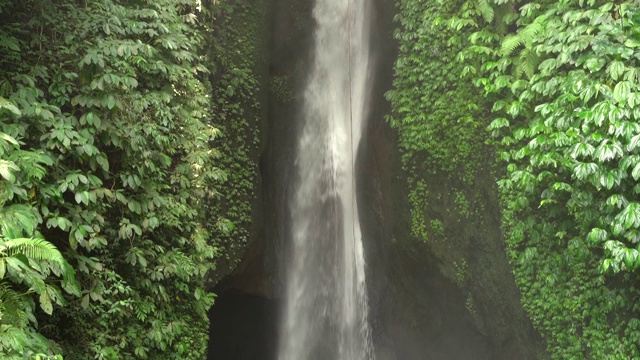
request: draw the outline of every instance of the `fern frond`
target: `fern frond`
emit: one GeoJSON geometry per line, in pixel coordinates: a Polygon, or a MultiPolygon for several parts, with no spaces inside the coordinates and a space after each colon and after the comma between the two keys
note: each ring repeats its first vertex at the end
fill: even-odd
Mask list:
{"type": "Polygon", "coordinates": [[[504,38],[502,43],[501,52],[506,56],[508,56],[512,54],[515,50],[515,49],[524,44],[524,42],[522,38],[519,33],[517,34],[509,35],[504,38]]]}
{"type": "Polygon", "coordinates": [[[521,37],[523,41],[527,46],[531,46],[533,41],[543,30],[543,25],[540,23],[534,21],[534,22],[528,25],[518,33],[521,37]]]}
{"type": "Polygon", "coordinates": [[[540,58],[534,51],[529,48],[525,48],[520,55],[519,65],[521,69],[521,74],[524,73],[529,79],[532,78],[536,71],[540,62],[540,58]]]}
{"type": "Polygon", "coordinates": [[[28,323],[28,319],[26,314],[23,310],[24,306],[24,302],[20,295],[14,290],[4,284],[0,284],[0,323],[20,327],[25,327],[28,323]]]}
{"type": "Polygon", "coordinates": [[[528,48],[532,47],[532,45],[537,36],[544,31],[544,24],[547,18],[547,15],[541,15],[535,19],[532,23],[526,26],[516,34],[507,36],[503,40],[501,50],[504,55],[507,56],[511,55],[519,46],[524,46],[528,48]]]}
{"type": "Polygon", "coordinates": [[[530,79],[535,73],[537,69],[540,62],[540,58],[534,51],[529,48],[524,48],[520,53],[517,60],[514,62],[513,75],[516,79],[520,79],[524,74],[530,79]]]}
{"type": "Polygon", "coordinates": [[[5,256],[14,256],[18,254],[22,254],[28,258],[39,261],[39,260],[50,261],[57,263],[63,266],[67,263],[66,262],[63,256],[55,246],[46,240],[37,238],[17,238],[0,243],[0,254],[5,254],[5,256]]]}
{"type": "Polygon", "coordinates": [[[11,269],[20,269],[24,281],[28,284],[39,294],[46,290],[45,284],[43,280],[50,271],[58,276],[62,275],[62,286],[65,291],[76,296],[80,296],[80,288],[75,276],[75,272],[73,268],[54,245],[43,239],[25,238],[18,238],[3,242],[0,240],[0,278],[3,278],[7,267],[11,269]],[[33,261],[47,261],[49,264],[38,264],[33,261]]]}
{"type": "Polygon", "coordinates": [[[486,22],[490,23],[493,22],[494,16],[494,10],[488,0],[477,0],[476,3],[476,7],[486,22]]]}

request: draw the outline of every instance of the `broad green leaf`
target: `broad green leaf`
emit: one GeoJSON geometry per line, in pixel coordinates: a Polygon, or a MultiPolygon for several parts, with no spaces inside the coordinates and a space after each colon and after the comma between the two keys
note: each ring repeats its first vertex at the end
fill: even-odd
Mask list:
{"type": "Polygon", "coordinates": [[[593,163],[579,163],[574,169],[574,175],[580,180],[584,180],[589,176],[596,173],[599,169],[597,164],[593,163]]]}
{"type": "Polygon", "coordinates": [[[16,179],[15,174],[14,176],[14,171],[19,171],[20,169],[16,164],[11,161],[3,160],[0,159],[0,175],[6,180],[12,183],[15,183],[16,179]]]}
{"type": "Polygon", "coordinates": [[[19,147],[19,144],[17,140],[11,136],[3,132],[0,132],[0,139],[4,140],[9,143],[13,145],[17,148],[19,147]]]}
{"type": "Polygon", "coordinates": [[[621,223],[624,229],[629,229],[633,227],[636,228],[640,227],[640,203],[630,202],[625,209],[617,216],[621,221],[621,223]]]}
{"type": "Polygon", "coordinates": [[[631,48],[635,48],[640,46],[640,40],[634,39],[629,39],[625,41],[624,45],[631,48]]]}
{"type": "Polygon", "coordinates": [[[638,259],[638,251],[634,249],[626,248],[624,254],[624,262],[627,268],[627,269],[632,270],[635,268],[635,264],[637,259],[638,259]]]}
{"type": "Polygon", "coordinates": [[[615,183],[615,177],[612,173],[608,172],[604,174],[602,174],[600,182],[604,188],[608,189],[612,189],[615,183]]]}
{"type": "Polygon", "coordinates": [[[624,72],[625,68],[623,62],[619,61],[614,61],[609,65],[608,70],[608,72],[611,78],[615,81],[617,81],[624,72]]]}
{"type": "Polygon", "coordinates": [[[628,81],[619,81],[621,82],[617,83],[614,89],[613,94],[613,99],[617,102],[621,103],[626,102],[630,94],[631,90],[631,83],[628,81]]]}
{"type": "Polygon", "coordinates": [[[640,178],[640,163],[637,163],[633,169],[631,174],[634,180],[639,180],[640,178]]]}
{"type": "Polygon", "coordinates": [[[82,298],[81,303],[81,307],[86,310],[87,309],[89,308],[90,299],[90,295],[89,294],[85,294],[82,298]]]}
{"type": "Polygon", "coordinates": [[[57,220],[57,225],[61,230],[65,231],[67,227],[67,221],[66,219],[62,217],[58,217],[57,220]]]}
{"type": "Polygon", "coordinates": [[[589,241],[593,244],[601,243],[607,240],[608,235],[606,231],[602,229],[597,228],[593,228],[595,229],[592,229],[588,236],[589,241]]]}
{"type": "Polygon", "coordinates": [[[640,146],[640,134],[633,136],[630,140],[628,145],[627,146],[627,150],[630,152],[634,151],[634,150],[640,146]]]}
{"type": "Polygon", "coordinates": [[[40,306],[45,313],[49,315],[53,314],[53,308],[52,304],[51,299],[47,291],[45,291],[40,294],[39,298],[40,306]]]}
{"type": "Polygon", "coordinates": [[[7,110],[16,116],[21,116],[22,114],[20,110],[11,102],[4,98],[0,96],[0,111],[1,109],[5,109],[7,110]]]}

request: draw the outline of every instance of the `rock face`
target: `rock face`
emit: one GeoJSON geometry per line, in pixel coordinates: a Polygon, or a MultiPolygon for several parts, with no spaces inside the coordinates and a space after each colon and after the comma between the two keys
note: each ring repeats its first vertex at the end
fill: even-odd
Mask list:
{"type": "Polygon", "coordinates": [[[273,359],[276,343],[276,334],[273,326],[277,321],[276,311],[277,303],[262,296],[251,295],[234,289],[227,289],[218,299],[210,314],[210,318],[213,325],[210,330],[209,359],[227,359],[242,360],[273,359]]]}
{"type": "MultiPolygon", "coordinates": [[[[411,236],[411,218],[406,174],[402,169],[396,135],[383,119],[390,110],[383,94],[391,87],[396,49],[392,36],[394,7],[392,0],[377,0],[372,42],[378,73],[375,83],[371,115],[360,146],[356,165],[358,197],[366,259],[373,339],[377,360],[520,359],[544,358],[544,347],[524,313],[504,250],[500,227],[500,214],[495,187],[490,173],[478,177],[472,190],[483,209],[462,220],[446,211],[454,206],[456,190],[466,191],[463,184],[455,184],[443,174],[426,169],[423,175],[430,189],[428,203],[434,207],[425,214],[426,220],[442,219],[443,236],[428,243],[419,242],[411,236]]],[[[275,359],[277,339],[279,301],[282,289],[283,250],[288,230],[288,188],[294,161],[297,106],[295,94],[305,80],[305,65],[309,51],[313,26],[310,15],[311,2],[303,0],[274,0],[269,16],[272,21],[270,68],[272,80],[278,79],[278,91],[271,90],[268,107],[268,118],[263,129],[264,151],[259,161],[262,185],[261,202],[253,206],[261,215],[250,247],[237,270],[217,285],[218,300],[211,313],[212,328],[209,359],[249,359],[264,360],[275,359]],[[293,98],[285,96],[288,90],[293,98]]]]}
{"type": "Polygon", "coordinates": [[[378,360],[393,359],[527,359],[544,358],[544,347],[524,313],[507,258],[500,229],[500,214],[495,185],[489,172],[480,175],[470,192],[481,195],[478,201],[485,211],[470,211],[471,215],[462,221],[455,213],[446,210],[454,206],[457,189],[464,189],[464,185],[457,184],[445,175],[427,168],[420,175],[429,189],[427,203],[432,205],[424,220],[428,225],[432,219],[442,219],[442,233],[425,244],[412,238],[406,173],[402,170],[396,135],[383,119],[390,110],[383,93],[390,89],[395,50],[391,34],[392,3],[382,0],[377,2],[379,8],[376,31],[372,36],[378,40],[379,68],[374,104],[367,134],[359,152],[358,167],[358,185],[367,259],[374,341],[378,350],[378,360]],[[458,269],[450,265],[458,260],[458,269]]]}

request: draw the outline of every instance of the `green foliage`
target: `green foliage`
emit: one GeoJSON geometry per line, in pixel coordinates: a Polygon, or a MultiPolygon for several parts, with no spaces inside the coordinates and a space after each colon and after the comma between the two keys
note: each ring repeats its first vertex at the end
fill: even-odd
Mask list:
{"type": "MultiPolygon", "coordinates": [[[[222,133],[212,123],[212,108],[207,63],[203,62],[202,26],[198,21],[198,1],[182,0],[141,1],[0,1],[0,163],[3,235],[14,242],[3,242],[36,260],[56,264],[53,248],[40,240],[28,239],[19,244],[13,239],[43,236],[64,253],[76,271],[81,288],[74,292],[64,281],[66,269],[39,265],[40,275],[63,275],[62,288],[81,297],[64,296],[47,285],[42,293],[36,289],[43,313],[51,313],[51,303],[68,304],[48,318],[34,312],[43,334],[59,343],[67,359],[145,359],[202,359],[205,355],[208,330],[207,311],[214,297],[204,289],[204,280],[217,254],[209,223],[224,223],[228,229],[234,226],[217,213],[206,211],[219,195],[217,188],[227,175],[216,165],[221,152],[211,146],[222,133]],[[34,234],[25,233],[25,218],[29,219],[34,234]]],[[[12,276],[23,286],[29,286],[26,269],[12,276]]]]}
{"type": "Polygon", "coordinates": [[[235,268],[248,244],[252,221],[252,205],[255,200],[255,180],[258,176],[257,162],[259,139],[260,119],[263,115],[259,100],[262,95],[261,88],[268,79],[261,79],[257,73],[263,59],[263,29],[264,25],[262,4],[243,0],[211,8],[215,20],[212,37],[208,38],[211,48],[209,54],[214,70],[211,75],[211,82],[216,86],[212,89],[213,95],[213,121],[224,131],[224,137],[219,149],[221,156],[217,165],[228,175],[227,181],[221,186],[218,201],[210,205],[208,212],[215,214],[220,214],[224,217],[210,229],[220,253],[220,259],[217,263],[217,270],[209,280],[215,282],[235,268]]]}
{"type": "Polygon", "coordinates": [[[270,90],[274,95],[277,99],[285,103],[289,103],[293,100],[293,96],[294,96],[293,92],[290,88],[288,82],[289,81],[288,76],[284,75],[278,75],[272,77],[270,85],[270,90]]]}
{"type": "MultiPolygon", "coordinates": [[[[408,0],[399,2],[399,12],[395,19],[398,25],[395,36],[399,43],[400,54],[395,66],[394,88],[385,95],[391,103],[394,114],[387,118],[391,125],[398,130],[405,168],[409,174],[412,227],[412,236],[427,240],[426,214],[428,209],[426,187],[429,176],[441,172],[454,182],[472,185],[478,172],[485,171],[481,165],[486,153],[483,137],[476,134],[489,123],[488,106],[480,91],[468,84],[468,80],[460,78],[460,73],[469,68],[456,61],[456,53],[464,49],[468,42],[465,37],[466,33],[450,28],[443,19],[450,17],[463,2],[438,2],[408,0]]],[[[487,2],[467,3],[469,9],[485,8],[487,2]]],[[[466,212],[471,211],[467,205],[466,212]]]]}
{"type": "Polygon", "coordinates": [[[415,173],[424,164],[413,164],[411,160],[416,154],[425,153],[429,161],[429,167],[446,171],[450,173],[465,173],[464,180],[471,184],[476,170],[473,165],[482,155],[482,143],[475,134],[477,128],[486,126],[482,123],[482,115],[485,110],[481,99],[473,87],[469,86],[458,76],[464,67],[454,61],[456,52],[464,46],[462,34],[439,23],[439,19],[450,15],[458,2],[448,2],[442,4],[426,1],[405,0],[399,3],[399,13],[396,18],[399,28],[394,35],[399,42],[400,55],[395,67],[394,89],[386,94],[393,107],[393,116],[388,119],[392,126],[399,130],[400,145],[404,151],[405,165],[411,173],[415,173]]]}
{"type": "MultiPolygon", "coordinates": [[[[41,219],[37,211],[28,201],[34,196],[33,186],[44,177],[46,171],[44,166],[51,165],[51,160],[47,156],[35,152],[22,150],[16,138],[4,132],[0,132],[0,153],[2,157],[0,171],[2,175],[0,195],[0,355],[5,359],[61,359],[60,350],[39,333],[34,297],[37,297],[40,310],[49,315],[53,314],[54,305],[62,306],[67,304],[60,287],[70,294],[78,296],[80,292],[74,271],[54,245],[40,238],[34,238],[30,236],[40,236],[36,229],[41,219]],[[59,283],[52,280],[52,276],[63,278],[59,283]]],[[[0,97],[0,125],[4,126],[8,122],[21,117],[22,113],[12,101],[0,97]]]]}
{"type": "Polygon", "coordinates": [[[456,191],[455,194],[455,200],[454,200],[456,205],[457,211],[463,218],[469,218],[471,215],[470,205],[465,195],[462,191],[456,191]]]}
{"type": "Polygon", "coordinates": [[[462,259],[461,263],[455,262],[454,263],[454,267],[456,270],[456,282],[458,286],[462,286],[464,283],[467,276],[467,264],[466,259],[462,259]]]}
{"type": "Polygon", "coordinates": [[[409,196],[409,200],[411,204],[411,220],[412,224],[411,231],[412,236],[425,242],[428,240],[427,226],[426,225],[425,218],[426,204],[424,199],[427,197],[428,193],[426,182],[421,180],[416,183],[418,184],[412,184],[409,196]]]}
{"type": "Polygon", "coordinates": [[[474,40],[487,51],[478,55],[471,46],[459,53],[458,60],[483,64],[473,76],[474,83],[484,89],[486,96],[495,98],[493,110],[498,116],[487,128],[494,136],[500,159],[507,163],[505,176],[499,183],[503,200],[505,233],[518,284],[523,292],[523,302],[536,326],[546,339],[552,358],[626,359],[639,356],[637,325],[639,293],[634,285],[638,279],[638,228],[637,179],[634,169],[638,161],[635,141],[640,133],[635,97],[639,84],[637,73],[638,59],[635,43],[639,36],[635,16],[639,10],[636,2],[561,1],[529,3],[520,7],[520,14],[514,19],[515,31],[496,42],[500,36],[495,26],[482,25],[477,16],[468,18],[466,24],[475,24],[474,40]]]}
{"type": "Polygon", "coordinates": [[[476,312],[473,297],[471,294],[468,294],[466,299],[465,302],[465,307],[471,316],[477,315],[476,314],[476,312]]]}
{"type": "Polygon", "coordinates": [[[435,219],[430,221],[430,225],[431,229],[435,235],[440,236],[444,236],[444,226],[441,220],[437,219],[435,219]]]}
{"type": "MultiPolygon", "coordinates": [[[[640,204],[637,200],[640,189],[640,127],[638,62],[640,58],[639,3],[635,1],[612,2],[589,0],[519,2],[511,1],[424,2],[400,1],[397,37],[400,42],[400,56],[396,64],[395,89],[387,95],[395,111],[390,123],[398,128],[407,166],[412,174],[434,167],[449,171],[473,164],[482,150],[477,139],[485,138],[477,129],[486,128],[493,137],[489,142],[496,147],[499,159],[505,163],[504,175],[499,182],[503,206],[503,227],[517,282],[523,294],[523,303],[535,325],[547,342],[551,357],[558,359],[626,359],[640,357],[638,329],[640,294],[636,287],[640,268],[640,204]],[[458,110],[466,110],[473,128],[456,128],[448,118],[456,116],[458,110]],[[422,151],[431,159],[428,164],[415,163],[422,151]],[[447,98],[447,113],[439,113],[438,102],[447,98]],[[465,154],[465,147],[474,148],[472,155],[457,157],[453,154],[465,154]],[[483,93],[477,93],[466,84],[474,84],[483,93]],[[489,121],[489,108],[495,120],[489,121]]],[[[464,198],[456,195],[455,202],[459,212],[467,213],[464,198]]],[[[417,195],[413,207],[421,201],[417,195]]]]}

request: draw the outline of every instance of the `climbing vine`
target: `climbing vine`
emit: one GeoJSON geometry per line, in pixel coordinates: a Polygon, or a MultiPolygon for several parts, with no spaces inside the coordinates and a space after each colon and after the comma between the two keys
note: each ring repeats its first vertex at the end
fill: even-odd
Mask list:
{"type": "MultiPolygon", "coordinates": [[[[640,207],[638,199],[640,129],[637,108],[640,79],[638,75],[640,37],[637,1],[610,2],[590,0],[538,1],[475,0],[455,3],[410,1],[400,2],[399,27],[400,57],[396,65],[396,89],[388,95],[395,109],[390,123],[399,129],[406,162],[415,168],[416,151],[427,151],[432,166],[465,166],[473,157],[458,158],[445,151],[453,146],[434,129],[457,110],[464,109],[477,126],[468,130],[468,138],[486,140],[494,146],[504,170],[496,173],[502,198],[503,224],[508,250],[526,310],[546,341],[551,357],[559,359],[626,359],[640,356],[638,290],[640,207]],[[432,107],[445,91],[437,81],[441,67],[451,76],[446,84],[472,83],[476,90],[463,86],[449,102],[450,113],[436,117],[437,108],[432,107]],[[447,50],[440,50],[439,43],[447,43],[447,50]],[[485,126],[489,134],[481,134],[485,126]]],[[[463,144],[467,138],[464,132],[450,127],[463,144]]]]}
{"type": "Polygon", "coordinates": [[[507,237],[519,284],[524,293],[524,302],[535,324],[545,333],[553,358],[598,358],[618,359],[638,357],[640,353],[637,331],[639,323],[637,305],[639,293],[636,288],[638,261],[637,235],[640,215],[636,202],[640,174],[634,173],[640,128],[635,107],[638,85],[636,49],[637,33],[634,16],[638,4],[588,1],[568,1],[536,7],[534,3],[522,6],[517,22],[518,32],[505,37],[497,50],[498,60],[507,63],[503,69],[487,66],[490,86],[485,86],[486,91],[501,91],[507,87],[509,96],[493,107],[501,115],[488,129],[500,137],[500,157],[508,162],[507,175],[500,183],[504,201],[507,237]],[[553,321],[547,320],[551,312],[553,321]]]}
{"type": "Polygon", "coordinates": [[[264,36],[261,32],[263,28],[264,5],[259,1],[241,0],[220,6],[215,6],[209,9],[215,20],[211,36],[207,39],[210,46],[207,50],[213,69],[211,75],[213,106],[213,120],[220,128],[224,134],[219,146],[221,156],[218,165],[228,175],[228,179],[220,188],[216,203],[210,203],[209,213],[223,215],[216,227],[211,230],[221,254],[216,271],[210,281],[215,282],[235,268],[243,253],[249,243],[254,203],[256,196],[255,190],[258,173],[256,158],[259,146],[262,111],[260,100],[266,76],[260,72],[264,58],[264,36]]]}
{"type": "Polygon", "coordinates": [[[473,186],[478,172],[484,171],[482,164],[487,154],[483,138],[477,135],[478,131],[488,125],[489,121],[487,106],[478,89],[468,85],[468,81],[459,77],[465,65],[455,61],[457,53],[465,47],[467,34],[440,23],[440,19],[452,16],[463,2],[438,2],[406,0],[398,2],[397,29],[394,34],[399,44],[399,57],[396,62],[393,89],[385,94],[393,109],[392,115],[387,119],[392,126],[398,130],[400,147],[403,151],[403,164],[409,175],[412,233],[415,238],[431,243],[436,239],[442,239],[446,233],[440,229],[432,229],[429,225],[429,207],[442,202],[442,198],[427,200],[432,196],[439,196],[440,186],[429,179],[441,173],[457,186],[473,186]]]}
{"type": "MultiPolygon", "coordinates": [[[[218,222],[219,214],[208,214],[211,220],[205,221],[203,208],[215,199],[216,190],[227,175],[216,166],[220,153],[210,145],[221,135],[212,122],[207,69],[200,56],[202,38],[197,1],[17,1],[0,1],[0,99],[13,116],[0,112],[0,127],[4,141],[20,143],[21,162],[30,161],[28,166],[5,164],[3,211],[28,203],[34,230],[24,236],[42,236],[59,249],[75,270],[80,288],[63,299],[59,293],[37,291],[45,315],[37,312],[29,319],[34,329],[60,346],[50,354],[64,354],[66,359],[114,359],[127,358],[202,359],[205,355],[208,332],[207,311],[214,297],[204,289],[204,278],[218,250],[211,243],[208,221],[218,222]],[[50,303],[42,300],[48,293],[57,305],[66,305],[52,312],[50,303]],[[38,170],[34,174],[25,173],[29,168],[38,170]],[[20,169],[25,176],[14,175],[20,169]]],[[[45,352],[34,342],[24,348],[35,353],[45,352]]],[[[8,223],[26,221],[24,217],[4,218],[8,223]]],[[[7,332],[0,333],[0,343],[6,342],[7,332]]],[[[12,235],[3,231],[5,239],[12,235]]]]}
{"type": "Polygon", "coordinates": [[[427,165],[412,162],[412,158],[421,153],[428,153],[428,166],[452,173],[460,168],[466,182],[472,183],[476,169],[472,166],[482,155],[482,141],[475,136],[477,129],[486,126],[482,123],[484,108],[478,91],[461,80],[459,76],[463,66],[455,61],[456,53],[462,49],[464,33],[435,24],[438,18],[451,15],[459,2],[450,2],[439,4],[435,2],[406,0],[399,3],[399,14],[396,18],[399,29],[394,34],[399,43],[400,56],[395,66],[394,89],[388,92],[386,96],[393,106],[393,115],[388,118],[389,123],[399,130],[400,144],[404,151],[404,163],[410,172],[416,171],[427,165]]]}

